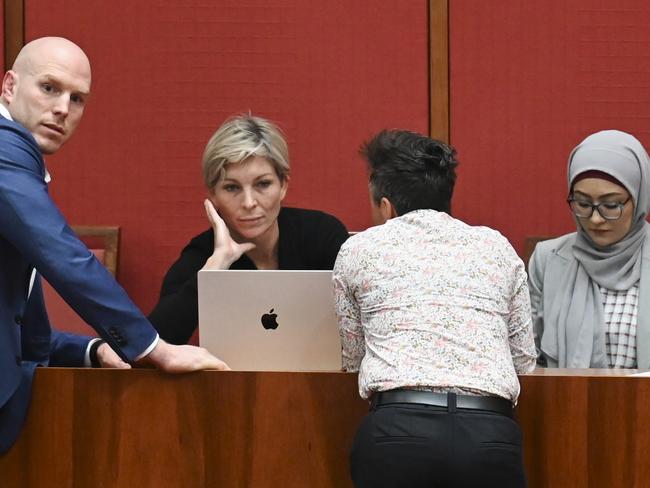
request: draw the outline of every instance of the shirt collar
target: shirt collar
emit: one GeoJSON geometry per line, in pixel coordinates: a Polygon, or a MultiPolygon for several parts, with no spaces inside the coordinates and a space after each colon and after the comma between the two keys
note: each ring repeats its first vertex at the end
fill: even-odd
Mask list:
{"type": "Polygon", "coordinates": [[[13,121],[13,119],[6,106],[2,104],[0,104],[0,115],[5,118],[13,121]]]}
{"type": "MultiPolygon", "coordinates": [[[[0,115],[5,118],[9,120],[13,121],[13,119],[11,115],[6,106],[0,103],[0,115]]],[[[51,179],[51,176],[48,171],[46,167],[44,167],[45,172],[44,179],[44,180],[46,184],[50,183],[51,179]]]]}

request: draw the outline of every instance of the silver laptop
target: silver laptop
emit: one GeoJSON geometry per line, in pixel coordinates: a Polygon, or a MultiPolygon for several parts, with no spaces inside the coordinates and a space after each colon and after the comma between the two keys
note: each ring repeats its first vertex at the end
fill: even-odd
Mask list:
{"type": "Polygon", "coordinates": [[[335,315],[330,271],[261,270],[241,271],[237,270],[215,271],[204,270],[198,273],[199,323],[199,344],[230,365],[233,370],[244,371],[337,371],[341,369],[341,349],[335,315]]]}

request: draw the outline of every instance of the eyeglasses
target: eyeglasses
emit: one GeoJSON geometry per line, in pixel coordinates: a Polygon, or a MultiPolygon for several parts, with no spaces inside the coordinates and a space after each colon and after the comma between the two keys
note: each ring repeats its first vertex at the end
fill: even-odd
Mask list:
{"type": "Polygon", "coordinates": [[[592,217],[594,210],[597,210],[601,217],[606,220],[618,220],[622,215],[623,209],[628,202],[630,201],[631,197],[621,203],[613,202],[603,202],[596,204],[584,199],[577,198],[570,196],[567,201],[573,214],[577,217],[587,219],[592,217]]]}

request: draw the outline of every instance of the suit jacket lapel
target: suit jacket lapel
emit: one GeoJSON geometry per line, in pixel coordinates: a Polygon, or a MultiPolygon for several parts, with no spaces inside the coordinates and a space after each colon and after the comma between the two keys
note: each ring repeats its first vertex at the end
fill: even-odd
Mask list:
{"type": "Polygon", "coordinates": [[[637,367],[640,369],[650,369],[650,246],[649,237],[650,232],[646,232],[646,238],[644,243],[642,252],[637,315],[637,336],[636,340],[637,346],[637,367]]]}

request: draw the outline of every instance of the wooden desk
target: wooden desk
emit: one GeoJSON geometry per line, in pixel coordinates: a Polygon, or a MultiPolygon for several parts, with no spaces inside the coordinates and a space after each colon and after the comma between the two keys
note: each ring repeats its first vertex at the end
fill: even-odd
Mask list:
{"type": "Polygon", "coordinates": [[[521,377],[522,393],[517,413],[524,433],[526,468],[531,487],[606,487],[650,487],[650,378],[638,378],[627,376],[634,371],[622,373],[611,370],[550,370],[539,370],[535,374],[521,377]]]}
{"type": "MultiPolygon", "coordinates": [[[[0,460],[0,488],[189,487],[283,487],[349,487],[347,455],[356,426],[368,408],[366,403],[358,398],[356,375],[340,373],[234,373],[205,372],[182,376],[169,376],[150,370],[121,371],[48,368],[37,371],[34,387],[34,397],[27,425],[16,446],[0,460]]],[[[608,371],[580,371],[544,370],[521,378],[522,390],[518,415],[524,431],[526,461],[530,487],[650,487],[650,463],[646,459],[650,449],[650,379],[625,377],[608,371]]]]}

